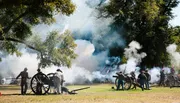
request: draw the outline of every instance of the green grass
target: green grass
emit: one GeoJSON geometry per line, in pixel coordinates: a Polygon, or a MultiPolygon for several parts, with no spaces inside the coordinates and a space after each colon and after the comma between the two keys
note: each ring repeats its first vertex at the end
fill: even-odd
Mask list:
{"type": "MultiPolygon", "coordinates": [[[[167,87],[163,88],[164,87],[153,87],[152,90],[141,91],[140,87],[136,90],[120,91],[116,91],[110,88],[115,85],[109,84],[102,84],[98,85],[79,85],[69,86],[67,87],[71,90],[80,88],[90,86],[90,88],[85,90],[80,91],[79,90],[77,95],[64,95],[66,94],[60,95],[45,95],[41,96],[33,95],[24,95],[26,96],[18,95],[16,95],[20,93],[19,89],[21,88],[16,86],[7,87],[3,87],[4,89],[1,88],[3,86],[0,86],[0,91],[4,95],[0,96],[0,103],[180,103],[180,88],[173,88],[171,89],[167,87]]],[[[31,90],[28,90],[28,94],[30,91],[31,90]]]]}

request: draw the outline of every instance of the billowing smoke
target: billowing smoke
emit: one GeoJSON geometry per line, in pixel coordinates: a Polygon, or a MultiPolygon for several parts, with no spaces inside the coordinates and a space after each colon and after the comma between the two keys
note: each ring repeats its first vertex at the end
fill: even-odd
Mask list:
{"type": "Polygon", "coordinates": [[[50,31],[55,30],[53,29],[60,31],[58,32],[62,32],[64,29],[68,29],[72,31],[75,39],[80,39],[89,41],[93,44],[95,48],[95,52],[98,51],[98,52],[105,51],[112,47],[117,46],[125,46],[124,40],[117,32],[113,30],[109,27],[110,25],[113,21],[113,19],[109,18],[97,18],[98,16],[98,11],[96,8],[102,5],[106,5],[106,3],[110,0],[93,0],[93,2],[90,0],[80,0],[82,1],[76,0],[72,0],[76,6],[76,8],[75,12],[71,15],[67,17],[68,16],[57,15],[55,16],[56,20],[56,24],[55,22],[52,26],[42,25],[44,24],[40,25],[37,26],[33,29],[35,33],[39,33],[40,35],[44,36],[50,31]]]}
{"type": "Polygon", "coordinates": [[[136,67],[137,67],[137,66],[141,61],[145,56],[146,58],[146,53],[142,52],[143,53],[138,53],[138,49],[139,51],[142,47],[141,46],[138,42],[134,41],[132,41],[129,45],[129,47],[127,48],[125,48],[125,50],[124,54],[127,59],[128,59],[126,64],[124,64],[120,66],[120,70],[121,70],[126,73],[129,73],[133,71],[138,71],[136,67]]]}
{"type": "Polygon", "coordinates": [[[159,83],[160,77],[160,73],[163,69],[164,71],[165,76],[166,74],[170,74],[171,72],[171,68],[167,67],[160,67],[162,68],[158,67],[154,67],[150,69],[149,72],[151,75],[151,79],[150,83],[159,83]]]}
{"type": "MultiPolygon", "coordinates": [[[[75,43],[77,44],[77,48],[75,49],[75,53],[79,55],[73,62],[71,68],[61,67],[57,67],[53,66],[48,68],[42,69],[42,72],[46,74],[50,73],[55,72],[57,68],[61,68],[64,74],[66,83],[76,84],[91,83],[94,78],[103,79],[106,77],[102,75],[95,70],[100,70],[101,64],[105,64],[105,61],[107,57],[107,53],[106,51],[102,52],[95,56],[94,54],[93,56],[94,49],[94,45],[88,41],[84,40],[76,40],[75,43]]],[[[23,55],[20,57],[16,57],[16,55],[9,55],[6,57],[2,58],[2,62],[0,62],[0,69],[3,77],[8,78],[16,77],[26,66],[28,68],[29,76],[31,77],[35,74],[37,73],[38,64],[37,55],[28,53],[27,51],[23,49],[22,51],[23,55]]]]}
{"type": "Polygon", "coordinates": [[[160,78],[160,74],[161,68],[157,67],[153,67],[149,72],[151,75],[151,81],[149,82],[153,83],[157,83],[158,82],[160,78]]]}
{"type": "Polygon", "coordinates": [[[177,45],[175,44],[170,44],[166,49],[167,52],[169,53],[171,61],[171,65],[175,67],[176,69],[180,69],[180,52],[177,52],[177,45]]]}

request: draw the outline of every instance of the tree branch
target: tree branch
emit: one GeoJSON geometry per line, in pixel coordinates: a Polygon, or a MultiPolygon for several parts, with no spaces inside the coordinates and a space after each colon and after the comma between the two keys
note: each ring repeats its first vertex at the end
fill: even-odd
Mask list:
{"type": "Polygon", "coordinates": [[[28,14],[29,13],[27,9],[26,11],[13,20],[7,27],[3,29],[3,33],[5,33],[6,34],[16,22],[24,16],[28,14]]]}
{"type": "Polygon", "coordinates": [[[0,41],[4,41],[7,40],[8,41],[17,42],[25,45],[29,48],[37,51],[41,53],[42,52],[38,49],[30,45],[24,41],[18,40],[19,39],[9,38],[0,38],[0,41]]]}

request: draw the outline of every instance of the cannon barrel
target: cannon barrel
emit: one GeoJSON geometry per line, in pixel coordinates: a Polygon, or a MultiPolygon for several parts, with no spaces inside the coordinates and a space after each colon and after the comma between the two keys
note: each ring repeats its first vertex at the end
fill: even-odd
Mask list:
{"type": "Polygon", "coordinates": [[[91,87],[83,87],[85,88],[81,88],[73,90],[70,92],[74,91],[73,92],[82,90],[90,88],[91,87]]]}
{"type": "Polygon", "coordinates": [[[112,77],[117,78],[119,76],[114,76],[112,77]]]}
{"type": "MultiPolygon", "coordinates": [[[[4,78],[7,79],[15,79],[17,78],[4,78]]],[[[32,77],[28,78],[26,79],[32,79],[30,78],[32,77]]],[[[22,79],[20,78],[19,78],[18,79],[22,79]]]]}

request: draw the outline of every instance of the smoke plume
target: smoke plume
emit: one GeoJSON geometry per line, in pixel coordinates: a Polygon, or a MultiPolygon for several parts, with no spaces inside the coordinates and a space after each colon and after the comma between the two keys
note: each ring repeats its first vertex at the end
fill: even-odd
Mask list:
{"type": "Polygon", "coordinates": [[[137,67],[136,69],[137,66],[141,61],[145,56],[146,58],[146,53],[142,52],[143,53],[138,53],[138,49],[139,50],[142,48],[140,44],[138,42],[134,41],[132,41],[129,45],[129,47],[127,48],[125,48],[125,50],[124,54],[127,59],[128,59],[126,64],[121,65],[120,68],[123,72],[128,73],[132,72],[133,71],[137,71],[137,67]]]}
{"type": "Polygon", "coordinates": [[[175,51],[177,50],[177,45],[175,44],[170,44],[166,49],[167,52],[169,53],[171,61],[171,65],[175,67],[176,69],[180,69],[180,52],[175,51]]]}

